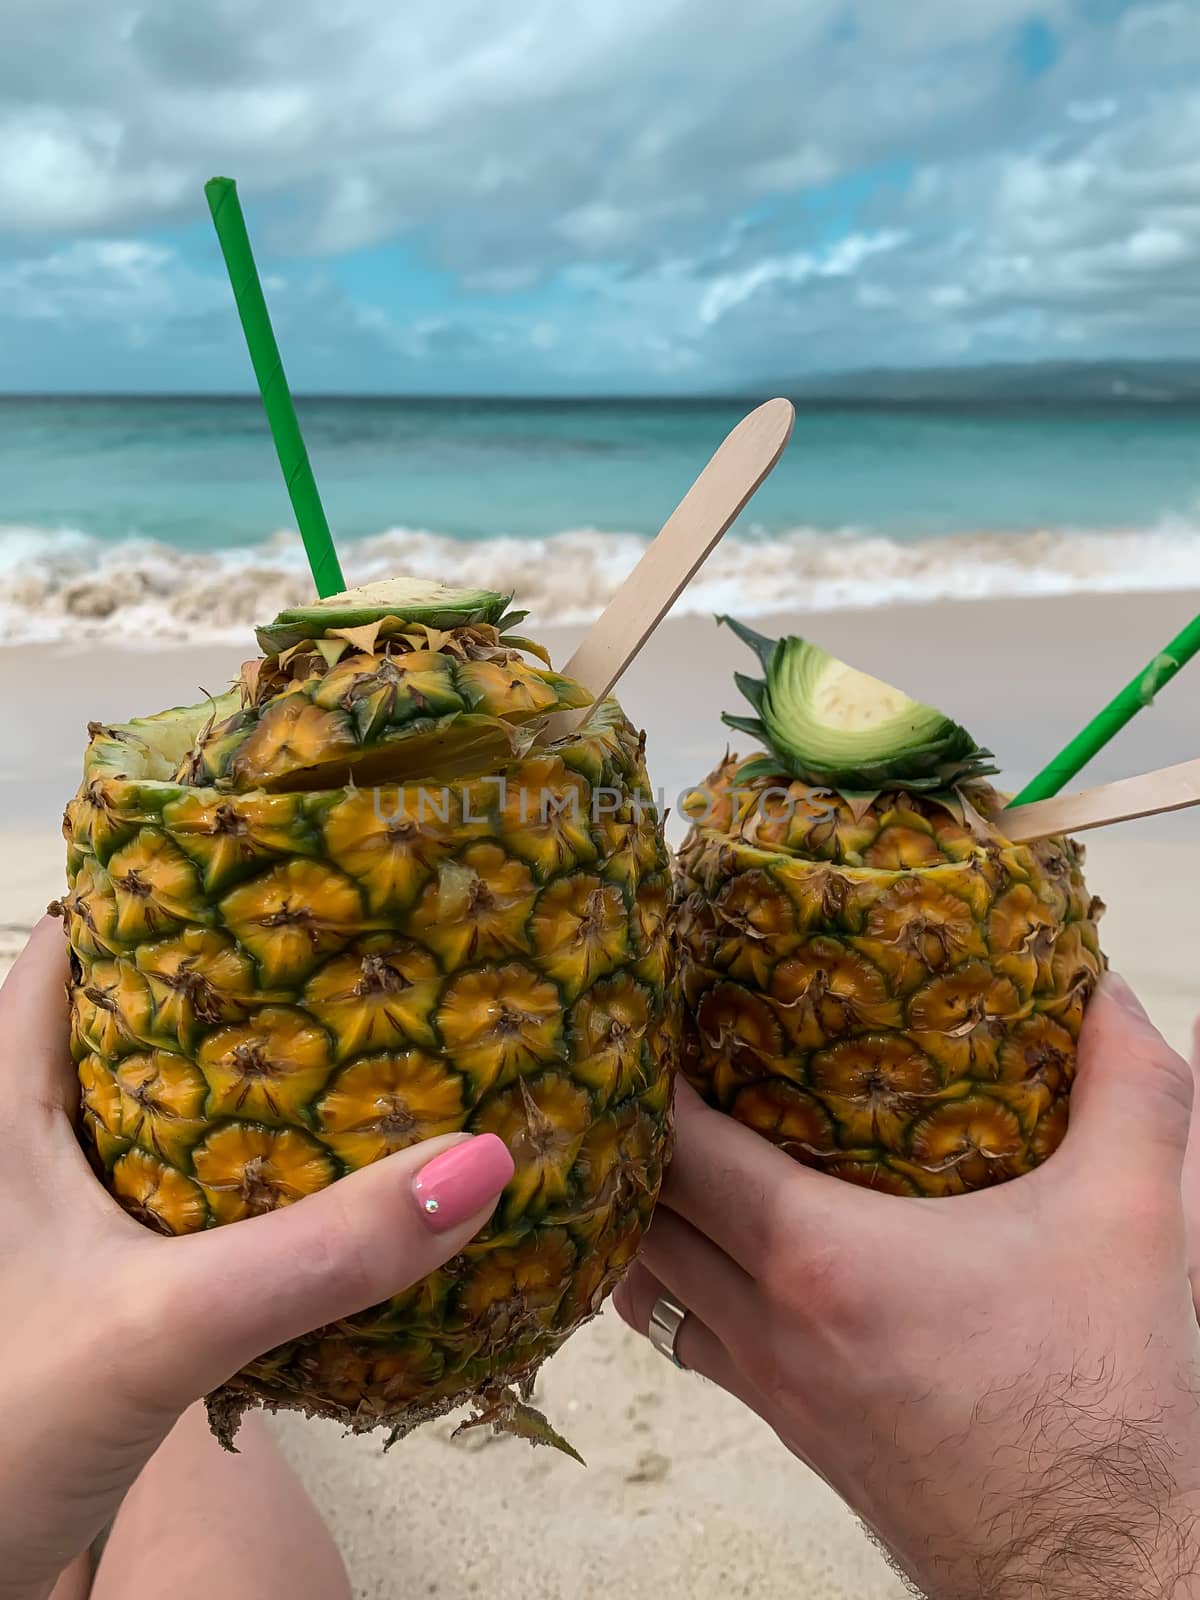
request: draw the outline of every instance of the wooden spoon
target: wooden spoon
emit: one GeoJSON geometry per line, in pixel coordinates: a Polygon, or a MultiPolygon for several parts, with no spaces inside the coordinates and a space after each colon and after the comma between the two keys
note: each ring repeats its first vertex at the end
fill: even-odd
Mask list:
{"type": "MultiPolygon", "coordinates": [[[[726,437],[562,671],[584,685],[600,703],[612,689],[676,599],[779,460],[791,434],[795,412],[790,401],[776,397],[747,415],[726,437]]],[[[549,720],[539,739],[544,742],[566,737],[589,716],[591,708],[561,712],[549,720]]]]}

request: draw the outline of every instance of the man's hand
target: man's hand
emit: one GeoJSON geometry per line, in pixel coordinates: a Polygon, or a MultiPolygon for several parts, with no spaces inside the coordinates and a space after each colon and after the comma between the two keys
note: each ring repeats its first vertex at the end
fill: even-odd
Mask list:
{"type": "Polygon", "coordinates": [[[617,1298],[622,1316],[645,1333],[654,1301],[665,1291],[690,1310],[676,1343],[679,1360],[741,1398],[844,1497],[912,1578],[935,1600],[1200,1596],[1200,1336],[1189,1286],[1181,1179],[1193,1096],[1189,1067],[1165,1045],[1127,986],[1108,975],[1087,1011],[1067,1139],[1047,1164],[1013,1183],[961,1198],[919,1201],[876,1194],[807,1169],[679,1088],[677,1151],[646,1246],[617,1298]]]}

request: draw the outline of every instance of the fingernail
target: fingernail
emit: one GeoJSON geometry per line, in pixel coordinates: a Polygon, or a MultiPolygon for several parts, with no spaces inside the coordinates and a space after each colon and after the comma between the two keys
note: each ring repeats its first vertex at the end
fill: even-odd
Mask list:
{"type": "Polygon", "coordinates": [[[432,1231],[440,1233],[455,1228],[496,1200],[514,1174],[515,1166],[508,1149],[501,1139],[491,1133],[472,1137],[437,1155],[423,1167],[413,1182],[413,1192],[423,1220],[432,1231]]]}
{"type": "Polygon", "coordinates": [[[1143,1022],[1150,1022],[1148,1014],[1134,991],[1120,975],[1110,969],[1102,977],[1101,986],[1106,995],[1131,1016],[1143,1022]]]}

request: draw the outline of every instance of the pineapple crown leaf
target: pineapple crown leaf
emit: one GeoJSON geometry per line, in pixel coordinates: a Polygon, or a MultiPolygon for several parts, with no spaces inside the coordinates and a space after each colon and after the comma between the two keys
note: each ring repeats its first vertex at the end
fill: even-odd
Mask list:
{"type": "Polygon", "coordinates": [[[754,718],[723,713],[724,725],[752,735],[767,748],[747,776],[779,775],[835,790],[845,796],[904,789],[933,794],[997,772],[989,751],[978,746],[967,730],[939,711],[846,664],[814,644],[796,636],[773,640],[731,617],[719,616],[717,622],[726,625],[756,653],[765,675],[762,679],[735,672],[736,685],[757,714],[754,718]]]}
{"type": "MultiPolygon", "coordinates": [[[[740,763],[737,768],[738,781],[761,778],[786,778],[790,781],[792,775],[782,770],[780,761],[767,755],[758,755],[740,763]]],[[[722,717],[727,725],[738,725],[742,731],[754,732],[756,738],[761,736],[756,732],[757,724],[753,724],[747,719],[733,719],[722,717]]]]}
{"type": "Polygon", "coordinates": [[[761,717],[766,689],[765,681],[750,678],[745,674],[738,672],[734,674],[735,684],[761,717]]]}
{"type": "Polygon", "coordinates": [[[769,671],[772,658],[783,641],[770,639],[736,619],[726,614],[718,614],[715,619],[719,625],[727,625],[737,637],[752,648],[758,656],[764,671],[769,671]]]}
{"type": "MultiPolygon", "coordinates": [[[[760,719],[736,716],[728,713],[722,713],[722,721],[724,725],[733,729],[747,733],[763,742],[767,742],[765,726],[760,719]]],[[[777,763],[773,771],[781,770],[777,763]]]]}
{"type": "Polygon", "coordinates": [[[505,632],[501,632],[499,638],[500,644],[511,649],[515,649],[534,656],[543,662],[547,668],[552,668],[552,662],[550,654],[546,647],[535,641],[525,636],[505,632]]]}

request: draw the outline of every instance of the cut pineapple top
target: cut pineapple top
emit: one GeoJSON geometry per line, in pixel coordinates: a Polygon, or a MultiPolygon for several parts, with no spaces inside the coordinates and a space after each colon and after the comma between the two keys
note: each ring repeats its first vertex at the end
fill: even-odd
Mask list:
{"type": "Polygon", "coordinates": [[[258,642],[266,655],[286,650],[305,640],[325,636],[331,629],[359,627],[387,617],[404,619],[410,623],[448,629],[479,623],[491,624],[500,629],[523,618],[526,613],[505,614],[512,597],[486,590],[465,590],[423,580],[396,578],[348,590],[304,607],[283,610],[272,623],[257,630],[258,642]]]}
{"type": "Polygon", "coordinates": [[[242,669],[240,702],[217,702],[199,727],[187,717],[193,736],[170,775],[180,784],[226,790],[288,792],[417,780],[450,780],[500,770],[527,751],[548,715],[589,705],[592,697],[577,682],[523,659],[522,650],[545,656],[536,643],[502,632],[507,601],[504,596],[396,581],[355,591],[283,615],[258,634],[274,650],[242,669]]]}
{"type": "Polygon", "coordinates": [[[766,675],[762,680],[736,673],[735,681],[758,715],[752,718],[724,714],[727,726],[754,734],[769,752],[742,770],[744,776],[783,775],[851,795],[889,790],[946,791],[997,770],[966,730],[939,711],[910,697],[906,693],[850,666],[802,638],[769,639],[733,619],[722,617],[739,637],[756,651],[766,675]]]}
{"type": "Polygon", "coordinates": [[[813,723],[822,728],[827,738],[853,738],[868,731],[874,736],[895,729],[902,745],[911,736],[916,717],[927,709],[901,691],[836,659],[814,646],[808,646],[804,650],[790,652],[788,664],[805,670],[811,685],[810,705],[813,723]]]}

